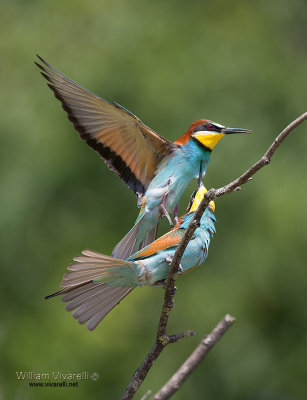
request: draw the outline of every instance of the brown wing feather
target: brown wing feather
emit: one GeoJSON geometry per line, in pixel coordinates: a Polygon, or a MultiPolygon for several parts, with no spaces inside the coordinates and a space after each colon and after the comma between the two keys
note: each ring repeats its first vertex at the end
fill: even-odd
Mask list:
{"type": "Polygon", "coordinates": [[[110,168],[136,193],[143,194],[154,176],[157,166],[165,156],[170,154],[175,146],[143,124],[138,118],[117,103],[110,103],[75,83],[38,56],[44,65],[36,64],[42,70],[42,74],[49,82],[48,86],[54,93],[55,97],[61,101],[63,109],[67,112],[68,117],[81,137],[91,147],[100,154],[110,168]]]}

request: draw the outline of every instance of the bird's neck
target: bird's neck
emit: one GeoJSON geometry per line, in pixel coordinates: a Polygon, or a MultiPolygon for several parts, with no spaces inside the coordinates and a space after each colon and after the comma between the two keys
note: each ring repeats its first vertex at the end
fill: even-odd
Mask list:
{"type": "Polygon", "coordinates": [[[188,159],[190,164],[194,166],[199,165],[202,161],[204,165],[204,169],[203,172],[205,172],[205,167],[208,163],[209,164],[211,153],[211,151],[197,142],[192,139],[187,143],[185,144],[181,147],[183,153],[188,159]]]}

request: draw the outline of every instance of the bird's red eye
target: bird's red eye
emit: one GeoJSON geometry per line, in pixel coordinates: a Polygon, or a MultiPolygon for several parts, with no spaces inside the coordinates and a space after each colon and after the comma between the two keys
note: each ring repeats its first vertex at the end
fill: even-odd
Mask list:
{"type": "Polygon", "coordinates": [[[208,131],[209,130],[214,130],[215,129],[214,126],[215,125],[209,124],[207,126],[208,131]]]}

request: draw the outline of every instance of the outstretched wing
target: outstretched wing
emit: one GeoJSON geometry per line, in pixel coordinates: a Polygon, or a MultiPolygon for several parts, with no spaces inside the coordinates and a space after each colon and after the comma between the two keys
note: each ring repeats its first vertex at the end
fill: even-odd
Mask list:
{"type": "Polygon", "coordinates": [[[143,194],[154,176],[157,166],[165,156],[171,153],[175,145],[163,138],[141,122],[137,117],[117,103],[110,103],[77,84],[64,75],[38,56],[43,65],[35,63],[42,71],[43,77],[49,81],[48,86],[54,93],[55,97],[61,101],[63,109],[67,112],[68,117],[81,137],[91,147],[100,154],[110,168],[136,193],[143,194]]]}

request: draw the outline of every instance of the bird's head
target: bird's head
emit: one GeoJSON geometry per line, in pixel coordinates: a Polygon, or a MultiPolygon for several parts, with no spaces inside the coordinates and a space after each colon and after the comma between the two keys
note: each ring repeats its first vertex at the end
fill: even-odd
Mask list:
{"type": "Polygon", "coordinates": [[[187,132],[178,139],[175,143],[181,145],[185,144],[191,139],[195,141],[199,144],[203,146],[207,149],[211,151],[221,139],[223,137],[226,135],[238,133],[251,133],[251,131],[247,129],[240,128],[226,127],[212,121],[204,119],[199,119],[192,124],[187,132]]]}

